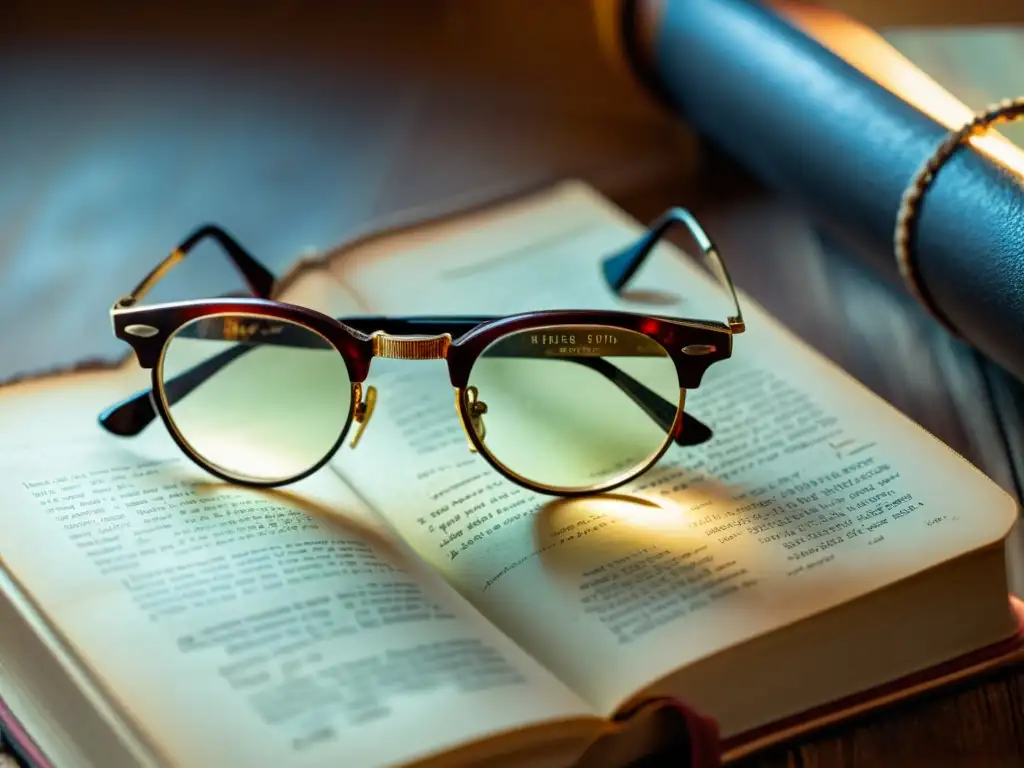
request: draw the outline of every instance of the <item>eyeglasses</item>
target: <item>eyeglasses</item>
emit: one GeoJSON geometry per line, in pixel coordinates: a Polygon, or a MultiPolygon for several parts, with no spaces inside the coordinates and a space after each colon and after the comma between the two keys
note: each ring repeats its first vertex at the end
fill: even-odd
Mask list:
{"type": "Polygon", "coordinates": [[[366,383],[373,358],[446,361],[459,419],[471,449],[507,478],[537,492],[574,497],[606,491],[632,480],[654,465],[671,445],[695,446],[711,438],[711,429],[684,411],[686,390],[697,387],[710,364],[730,357],[733,335],[745,330],[739,303],[729,275],[714,245],[689,211],[677,208],[665,212],[633,245],[600,261],[607,286],[619,295],[659,241],[677,224],[687,228],[731,300],[733,312],[724,322],[595,310],[540,311],[501,317],[331,317],[309,308],[274,300],[275,277],[224,230],[211,224],[197,229],[110,311],[115,335],[132,346],[140,366],[151,370],[152,386],[101,413],[100,425],[117,436],[138,436],[158,415],[181,450],[204,470],[226,481],[257,487],[282,486],[312,474],[332,458],[355,426],[350,444],[355,449],[373,413],[378,391],[366,383]],[[254,298],[216,298],[138,306],[140,300],[203,239],[217,241],[247,282],[254,298]]]}

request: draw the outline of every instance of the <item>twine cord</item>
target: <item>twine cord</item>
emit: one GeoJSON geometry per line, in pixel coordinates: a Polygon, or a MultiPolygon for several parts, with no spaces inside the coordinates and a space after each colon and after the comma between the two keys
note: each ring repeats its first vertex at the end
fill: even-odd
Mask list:
{"type": "Polygon", "coordinates": [[[939,171],[954,154],[973,137],[985,133],[994,126],[1015,121],[1024,117],[1024,96],[1013,99],[1006,99],[979,112],[968,122],[959,129],[949,132],[932,154],[920,167],[903,193],[897,218],[894,236],[894,249],[898,270],[904,284],[913,297],[954,336],[962,336],[951,321],[939,308],[923,285],[917,260],[914,256],[915,225],[919,216],[923,198],[939,171]]]}

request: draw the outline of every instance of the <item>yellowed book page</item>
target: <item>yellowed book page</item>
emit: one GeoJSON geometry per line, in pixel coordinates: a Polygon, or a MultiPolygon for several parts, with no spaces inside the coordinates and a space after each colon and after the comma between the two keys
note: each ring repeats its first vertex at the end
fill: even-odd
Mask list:
{"type": "MultiPolygon", "coordinates": [[[[744,296],[748,332],[735,338],[733,358],[713,365],[699,388],[688,394],[687,410],[714,429],[714,439],[698,447],[672,447],[651,472],[610,495],[573,501],[532,493],[504,479],[466,446],[444,362],[374,360],[369,380],[379,388],[377,409],[358,449],[340,455],[337,466],[413,547],[491,620],[604,714],[612,711],[628,694],[670,670],[841,603],[1004,536],[1015,519],[1015,503],[982,474],[797,340],[744,296]]],[[[661,246],[636,277],[627,300],[615,298],[601,280],[597,258],[629,244],[641,230],[636,223],[582,185],[567,183],[548,194],[384,244],[345,262],[338,275],[377,313],[497,314],[552,308],[615,308],[724,321],[728,306],[707,274],[672,246],[661,246]]],[[[538,466],[566,458],[538,441],[538,466]]],[[[523,395],[542,399],[549,383],[537,376],[523,395]]]]}
{"type": "Polygon", "coordinates": [[[113,703],[146,763],[165,765],[393,765],[415,760],[482,737],[544,721],[574,720],[560,734],[580,736],[589,707],[492,626],[397,539],[329,467],[298,484],[270,493],[219,483],[184,458],[159,421],[132,440],[106,435],[95,423],[101,409],[147,384],[146,373],[129,365],[124,369],[8,388],[0,394],[0,565],[34,604],[102,698],[113,703]]]}

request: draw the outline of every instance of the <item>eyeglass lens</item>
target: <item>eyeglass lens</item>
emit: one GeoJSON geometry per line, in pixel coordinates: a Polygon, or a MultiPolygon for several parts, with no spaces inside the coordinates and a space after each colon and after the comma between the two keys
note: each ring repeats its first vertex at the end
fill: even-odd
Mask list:
{"type": "Polygon", "coordinates": [[[468,421],[486,452],[512,474],[556,492],[571,492],[607,486],[656,460],[670,438],[669,430],[647,416],[618,383],[624,373],[673,404],[679,404],[680,391],[676,365],[663,346],[644,335],[623,329],[600,326],[564,326],[530,329],[505,336],[488,346],[474,364],[468,381],[468,421]]]}
{"type": "Polygon", "coordinates": [[[342,439],[352,408],[352,388],[344,358],[332,344],[313,330],[291,321],[244,315],[220,315],[193,320],[181,327],[167,343],[158,373],[162,381],[161,393],[174,429],[200,459],[232,477],[265,483],[284,482],[304,473],[320,463],[342,439]],[[174,389],[189,372],[204,371],[211,374],[186,397],[175,398],[174,389]]]}

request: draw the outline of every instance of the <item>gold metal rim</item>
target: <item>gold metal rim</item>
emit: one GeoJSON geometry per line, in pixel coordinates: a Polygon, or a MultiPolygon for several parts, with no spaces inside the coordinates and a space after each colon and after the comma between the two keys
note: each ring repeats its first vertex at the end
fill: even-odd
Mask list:
{"type": "Polygon", "coordinates": [[[583,487],[566,488],[533,481],[510,468],[494,456],[478,438],[474,430],[468,427],[465,410],[467,406],[465,388],[455,387],[456,409],[464,432],[471,446],[471,450],[479,454],[497,471],[519,485],[545,494],[565,497],[595,495],[612,490],[646,473],[662,458],[676,438],[681,428],[687,390],[680,387],[680,396],[675,418],[661,445],[646,462],[637,467],[624,472],[605,482],[583,487]]]}
{"type": "MultiPolygon", "coordinates": [[[[180,331],[195,322],[214,317],[244,317],[265,320],[267,316],[256,313],[234,312],[223,312],[203,316],[184,323],[169,334],[161,349],[154,371],[155,385],[153,391],[160,399],[161,411],[166,417],[164,421],[178,443],[194,461],[220,475],[245,484],[264,486],[283,485],[305,476],[328,461],[343,443],[350,429],[357,405],[361,400],[361,384],[348,379],[346,367],[346,378],[350,384],[350,396],[351,400],[346,421],[337,440],[331,449],[320,459],[303,471],[277,479],[273,479],[250,476],[227,469],[221,465],[206,458],[197,451],[179,429],[172,413],[171,406],[165,395],[163,370],[167,350],[180,331]]],[[[281,321],[306,329],[319,336],[340,356],[340,351],[322,334],[307,325],[289,319],[281,321]]]]}

